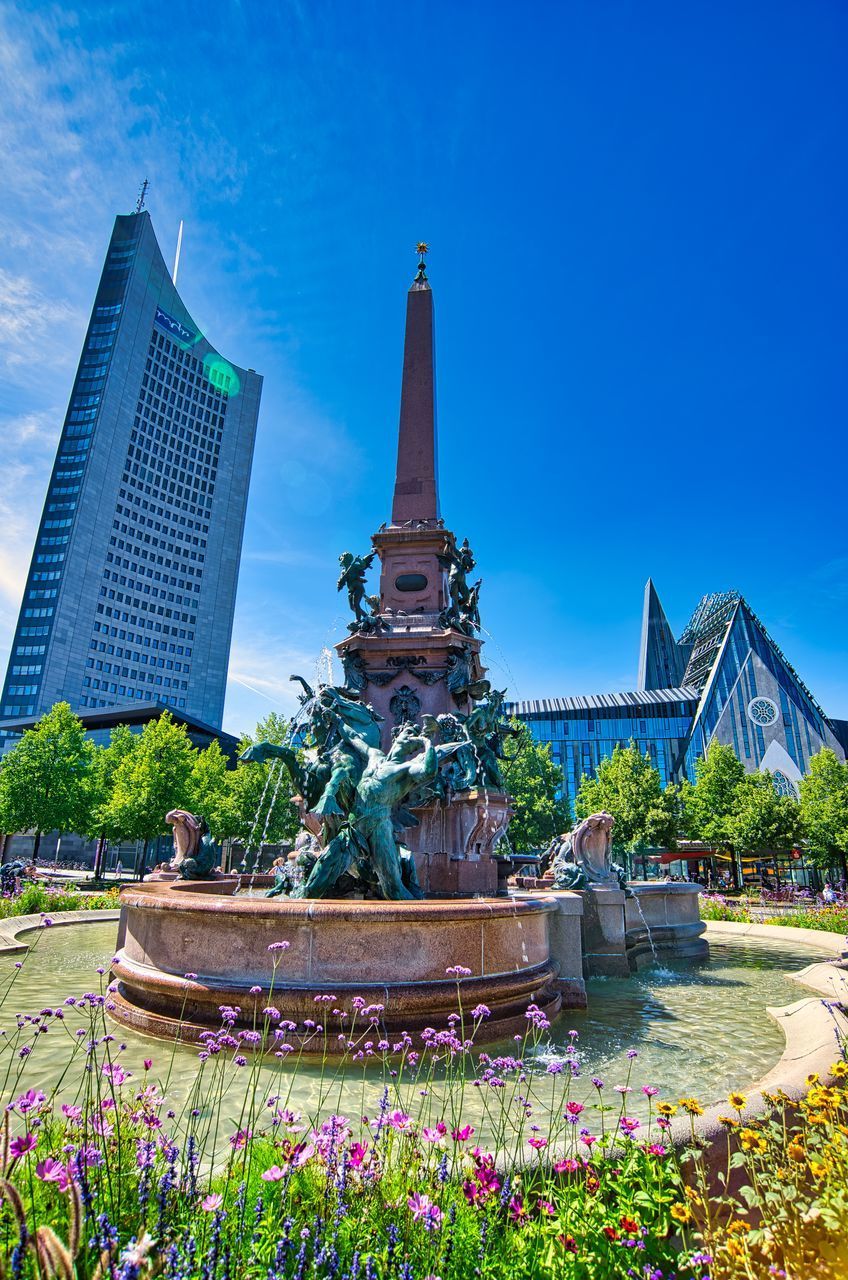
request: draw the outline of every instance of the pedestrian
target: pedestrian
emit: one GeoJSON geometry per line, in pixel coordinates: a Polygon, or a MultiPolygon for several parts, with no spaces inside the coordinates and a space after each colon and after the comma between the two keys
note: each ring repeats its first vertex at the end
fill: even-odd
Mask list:
{"type": "Polygon", "coordinates": [[[116,864],[114,873],[116,878],[122,878],[124,873],[122,862],[123,861],[119,858],[116,864]]]}

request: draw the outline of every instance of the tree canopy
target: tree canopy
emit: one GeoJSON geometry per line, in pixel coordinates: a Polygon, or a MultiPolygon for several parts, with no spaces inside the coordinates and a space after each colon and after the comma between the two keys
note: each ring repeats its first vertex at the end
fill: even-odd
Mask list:
{"type": "Polygon", "coordinates": [[[650,847],[674,848],[677,823],[675,788],[663,790],[660,776],[647,753],[641,754],[633,740],[628,747],[616,746],[610,756],[601,762],[594,778],[582,777],[575,803],[577,817],[581,819],[593,813],[606,811],[615,819],[612,835],[613,849],[631,854],[650,847]]]}
{"type": "Polygon", "coordinates": [[[82,723],[72,712],[68,703],[60,702],[44,715],[34,728],[25,732],[20,740],[5,757],[0,768],[0,822],[5,831],[32,830],[35,834],[34,852],[36,857],[41,836],[48,831],[86,831],[89,823],[91,798],[88,773],[95,748],[86,739],[82,723]]]}
{"type": "Polygon", "coordinates": [[[811,857],[818,865],[827,867],[838,861],[842,866],[844,875],[846,854],[848,850],[848,764],[840,760],[832,750],[824,748],[810,759],[808,775],[800,782],[800,811],[811,857]]]}
{"type": "Polygon", "coordinates": [[[568,829],[571,823],[569,803],[561,794],[564,782],[562,770],[552,759],[550,745],[535,742],[528,725],[514,719],[511,723],[516,732],[505,744],[502,774],[506,790],[513,800],[514,814],[509,825],[509,839],[516,852],[526,852],[546,847],[556,834],[568,829]]]}

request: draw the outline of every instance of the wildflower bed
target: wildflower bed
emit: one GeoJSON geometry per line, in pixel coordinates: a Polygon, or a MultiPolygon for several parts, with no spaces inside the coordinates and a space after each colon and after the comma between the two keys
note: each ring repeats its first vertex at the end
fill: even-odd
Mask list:
{"type": "MultiPolygon", "coordinates": [[[[173,1106],[173,1049],[157,1043],[138,1074],[131,1073],[109,1015],[112,993],[102,967],[88,992],[70,995],[57,1007],[13,1015],[15,980],[23,965],[38,964],[38,942],[5,983],[0,1051],[5,1111],[0,1147],[0,1253],[9,1276],[228,1280],[232,1277],[362,1280],[450,1280],[461,1277],[637,1277],[648,1280],[775,1274],[801,1278],[843,1275],[848,1173],[848,1062],[834,1062],[830,1083],[813,1079],[800,1107],[772,1094],[766,1119],[748,1121],[744,1094],[728,1098],[726,1160],[717,1175],[694,1142],[702,1105],[696,1098],[665,1098],[652,1083],[639,1084],[636,1052],[628,1053],[618,1084],[585,1073],[575,1032],[559,1058],[539,1057],[548,1037],[548,1022],[533,1005],[510,1054],[493,1056],[474,1047],[475,1036],[489,1011],[463,1007],[464,969],[454,965],[458,1007],[445,1028],[384,1040],[380,1007],[318,999],[309,1048],[323,1057],[320,1093],[311,1114],[297,1114],[289,1103],[304,1051],[289,1046],[291,1027],[274,1008],[274,990],[254,991],[256,1012],[245,1029],[234,1009],[222,1008],[220,1028],[205,1035],[189,1091],[173,1106]],[[71,1063],[50,1095],[26,1082],[39,1055],[49,1054],[56,1035],[72,1041],[71,1063]],[[482,1150],[464,1113],[470,1089],[484,1107],[493,1141],[482,1150]],[[338,1115],[341,1080],[353,1072],[362,1075],[361,1114],[338,1115]],[[219,1154],[224,1099],[237,1085],[245,1103],[219,1154]],[[668,1135],[675,1115],[690,1118],[692,1148],[673,1146],[668,1135]],[[342,1055],[326,1056],[329,1037],[341,1039],[342,1055]],[[646,1103],[642,1119],[632,1114],[635,1096],[646,1103]]],[[[285,965],[285,943],[275,944],[275,971],[285,965]]]]}
{"type": "Polygon", "coordinates": [[[802,902],[778,914],[764,916],[752,914],[748,901],[730,899],[720,894],[700,894],[699,899],[700,916],[703,920],[745,923],[760,923],[769,925],[811,929],[848,935],[848,906],[843,904],[823,905],[812,902],[802,902]]]}

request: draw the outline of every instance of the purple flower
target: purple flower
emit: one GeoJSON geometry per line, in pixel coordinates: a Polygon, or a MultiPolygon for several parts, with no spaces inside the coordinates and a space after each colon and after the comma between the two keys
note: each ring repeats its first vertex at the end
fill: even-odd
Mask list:
{"type": "Polygon", "coordinates": [[[472,1016],[475,1020],[487,1018],[491,1016],[491,1011],[486,1005],[481,1003],[476,1006],[472,1011],[472,1016]]]}
{"type": "Polygon", "coordinates": [[[431,1201],[429,1197],[416,1191],[408,1198],[407,1203],[414,1221],[420,1221],[427,1231],[434,1231],[439,1229],[443,1215],[441,1209],[431,1201]]]}
{"type": "Polygon", "coordinates": [[[49,1157],[37,1163],[35,1172],[38,1179],[45,1182],[53,1182],[57,1183],[60,1191],[65,1191],[70,1183],[67,1167],[53,1158],[49,1157]]]}
{"type": "Polygon", "coordinates": [[[28,1132],[22,1137],[16,1138],[11,1141],[9,1148],[10,1156],[14,1159],[18,1159],[29,1152],[35,1149],[37,1145],[37,1137],[33,1132],[28,1132]]]}
{"type": "Polygon", "coordinates": [[[257,985],[253,985],[250,989],[249,993],[252,995],[259,995],[263,992],[261,986],[257,985]]]}
{"type": "Polygon", "coordinates": [[[446,968],[446,975],[458,978],[469,976],[471,975],[472,969],[459,965],[446,968]]]}
{"type": "Polygon", "coordinates": [[[268,946],[268,951],[272,952],[285,950],[290,947],[290,943],[288,941],[274,942],[268,946]]]}

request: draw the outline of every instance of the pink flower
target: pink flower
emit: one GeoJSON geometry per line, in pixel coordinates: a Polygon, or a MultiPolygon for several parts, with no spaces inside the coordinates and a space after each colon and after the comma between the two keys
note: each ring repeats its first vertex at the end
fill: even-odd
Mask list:
{"type": "Polygon", "coordinates": [[[576,1101],[569,1101],[566,1106],[566,1115],[576,1117],[580,1115],[585,1108],[584,1105],[576,1101]]]}
{"type": "Polygon", "coordinates": [[[217,1193],[213,1193],[206,1196],[201,1203],[201,1209],[206,1212],[213,1212],[219,1208],[223,1203],[223,1196],[217,1193]]]}
{"type": "Polygon", "coordinates": [[[657,1095],[659,1091],[658,1088],[651,1086],[642,1086],[642,1090],[643,1094],[649,1098],[652,1098],[657,1095]]]}
{"type": "Polygon", "coordinates": [[[153,1065],[153,1059],[145,1059],[143,1063],[144,1070],[147,1071],[151,1069],[153,1065]]]}
{"type": "Polygon", "coordinates": [[[411,1127],[412,1122],[409,1115],[399,1110],[394,1110],[387,1118],[387,1122],[389,1126],[400,1131],[403,1131],[411,1127]]]}
{"type": "Polygon", "coordinates": [[[440,1228],[442,1217],[442,1210],[425,1195],[416,1192],[408,1198],[407,1203],[414,1221],[420,1221],[427,1231],[434,1231],[440,1228]]]}
{"type": "Polygon", "coordinates": [[[566,1158],[553,1164],[553,1168],[555,1173],[575,1173],[579,1168],[579,1162],[572,1158],[566,1158]]]}
{"type": "Polygon", "coordinates": [[[35,1149],[37,1142],[37,1138],[34,1133],[28,1132],[22,1137],[16,1138],[11,1141],[9,1148],[10,1156],[14,1159],[18,1159],[29,1152],[35,1149]]]}
{"type": "Polygon", "coordinates": [[[663,1157],[666,1153],[666,1149],[664,1145],[659,1143],[653,1143],[648,1148],[648,1152],[653,1155],[660,1157],[663,1157]]]}
{"type": "Polygon", "coordinates": [[[548,1139],[543,1137],[532,1137],[528,1139],[528,1144],[536,1150],[539,1151],[548,1146],[548,1139]]]}
{"type": "Polygon", "coordinates": [[[422,1129],[422,1137],[425,1141],[433,1143],[439,1142],[446,1136],[447,1132],[446,1125],[440,1120],[435,1127],[426,1127],[422,1129]]]}
{"type": "Polygon", "coordinates": [[[229,1141],[234,1150],[243,1149],[253,1137],[253,1132],[248,1129],[239,1130],[230,1137],[229,1141]]]}
{"type": "Polygon", "coordinates": [[[76,1122],[80,1120],[82,1116],[82,1107],[67,1104],[63,1104],[61,1108],[62,1113],[69,1121],[76,1122]]]}
{"type": "Polygon", "coordinates": [[[37,1163],[35,1172],[38,1179],[45,1182],[53,1182],[57,1184],[60,1191],[65,1191],[70,1183],[67,1167],[53,1158],[49,1157],[37,1163]]]}
{"type": "Polygon", "coordinates": [[[463,1142],[468,1141],[475,1131],[473,1127],[468,1124],[461,1129],[458,1128],[453,1130],[451,1134],[452,1139],[456,1142],[463,1142]]]}
{"type": "Polygon", "coordinates": [[[512,1221],[516,1223],[520,1223],[526,1219],[528,1215],[523,1203],[523,1197],[519,1195],[512,1197],[509,1203],[509,1215],[512,1221]]]}
{"type": "Polygon", "coordinates": [[[260,1175],[261,1179],[269,1182],[282,1180],[285,1176],[285,1171],[275,1164],[267,1169],[260,1175]]]}
{"type": "Polygon", "coordinates": [[[350,1166],[354,1168],[359,1168],[362,1164],[365,1158],[368,1147],[368,1143],[363,1144],[355,1141],[349,1148],[348,1159],[350,1166]]]}

